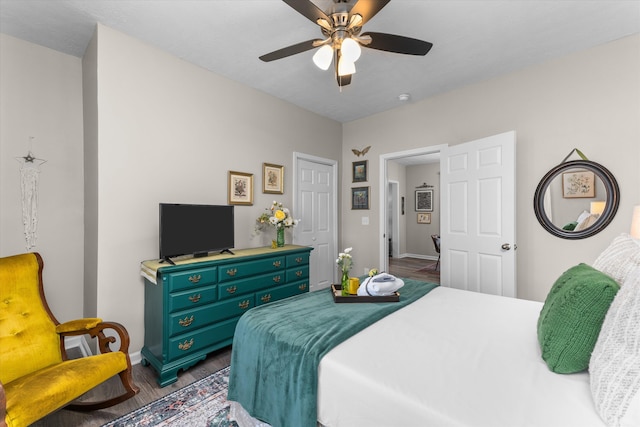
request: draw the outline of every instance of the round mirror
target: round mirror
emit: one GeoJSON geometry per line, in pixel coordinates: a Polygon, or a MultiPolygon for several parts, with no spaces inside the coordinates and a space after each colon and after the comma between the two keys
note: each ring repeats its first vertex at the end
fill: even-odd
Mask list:
{"type": "Polygon", "coordinates": [[[534,209],[536,217],[542,226],[552,234],[565,239],[582,239],[596,234],[604,229],[613,219],[617,211],[620,197],[618,184],[614,176],[603,166],[595,162],[584,160],[577,160],[563,163],[550,170],[541,180],[535,192],[534,199],[534,209]]]}

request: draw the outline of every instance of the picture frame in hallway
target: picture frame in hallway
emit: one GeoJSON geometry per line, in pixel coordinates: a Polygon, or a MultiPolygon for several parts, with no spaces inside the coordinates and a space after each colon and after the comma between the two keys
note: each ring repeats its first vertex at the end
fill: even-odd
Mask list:
{"type": "Polygon", "coordinates": [[[369,187],[355,187],[351,189],[352,210],[369,210],[369,187]]]}
{"type": "Polygon", "coordinates": [[[368,169],[368,163],[367,159],[362,161],[352,162],[352,177],[353,183],[360,182],[366,182],[368,179],[367,175],[368,169]]]}
{"type": "Polygon", "coordinates": [[[431,213],[418,213],[417,216],[417,223],[422,224],[431,224],[431,213]]]}
{"type": "Polygon", "coordinates": [[[416,212],[433,212],[433,189],[428,189],[426,190],[415,190],[415,208],[416,212]]]}
{"type": "Polygon", "coordinates": [[[284,166],[273,164],[267,163],[263,163],[263,193],[274,194],[284,194],[284,166]]]}
{"type": "Polygon", "coordinates": [[[253,205],[253,174],[234,171],[228,171],[228,204],[233,205],[253,205]]]}

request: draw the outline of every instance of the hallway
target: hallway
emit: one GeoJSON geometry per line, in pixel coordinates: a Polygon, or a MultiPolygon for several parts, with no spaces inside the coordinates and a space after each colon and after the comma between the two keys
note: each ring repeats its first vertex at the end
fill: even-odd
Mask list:
{"type": "Polygon", "coordinates": [[[404,258],[397,258],[389,257],[389,274],[402,278],[410,278],[432,283],[440,283],[440,269],[435,270],[436,262],[437,261],[406,257],[404,258]]]}

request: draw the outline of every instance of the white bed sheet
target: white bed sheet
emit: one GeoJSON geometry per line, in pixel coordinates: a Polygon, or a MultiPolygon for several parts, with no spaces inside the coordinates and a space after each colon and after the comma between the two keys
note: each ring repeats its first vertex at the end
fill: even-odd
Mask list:
{"type": "Polygon", "coordinates": [[[541,303],[439,287],[411,305],[388,316],[331,350],[319,363],[318,422],[329,427],[449,426],[500,427],[601,427],[605,425],[595,410],[590,392],[588,372],[564,375],[551,373],[541,358],[536,329],[541,303]]]}

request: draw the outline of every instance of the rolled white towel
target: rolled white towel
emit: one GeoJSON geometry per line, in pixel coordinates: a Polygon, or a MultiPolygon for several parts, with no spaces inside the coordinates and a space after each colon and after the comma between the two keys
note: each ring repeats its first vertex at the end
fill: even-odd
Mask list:
{"type": "Polygon", "coordinates": [[[362,296],[384,296],[391,295],[403,286],[404,284],[403,280],[386,273],[381,273],[381,274],[371,277],[366,278],[362,283],[358,289],[357,295],[362,296]]]}

